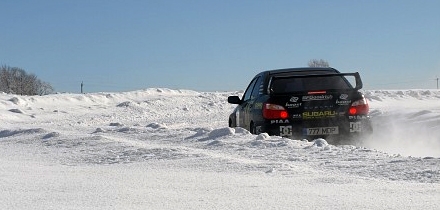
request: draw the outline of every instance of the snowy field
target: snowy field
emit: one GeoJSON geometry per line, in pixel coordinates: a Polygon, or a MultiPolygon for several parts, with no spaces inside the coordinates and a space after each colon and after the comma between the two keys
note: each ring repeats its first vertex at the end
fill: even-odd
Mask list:
{"type": "Polygon", "coordinates": [[[241,94],[236,92],[198,92],[186,90],[149,89],[139,91],[116,93],[62,94],[43,96],[21,96],[0,94],[0,209],[349,209],[440,209],[440,90],[363,91],[369,100],[375,133],[372,138],[360,145],[329,145],[323,138],[311,142],[264,135],[252,135],[244,129],[227,127],[227,119],[234,106],[227,103],[227,96],[241,94]]]}

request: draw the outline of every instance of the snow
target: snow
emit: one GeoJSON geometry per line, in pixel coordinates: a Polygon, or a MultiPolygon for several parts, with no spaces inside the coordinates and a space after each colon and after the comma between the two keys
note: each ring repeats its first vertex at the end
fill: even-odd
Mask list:
{"type": "Polygon", "coordinates": [[[243,128],[227,128],[227,120],[234,107],[226,102],[229,95],[239,95],[243,92],[203,92],[156,88],[122,93],[61,94],[42,96],[19,96],[0,93],[0,117],[2,121],[0,129],[0,209],[7,209],[423,209],[440,209],[440,90],[368,90],[363,92],[369,100],[375,134],[369,139],[355,145],[331,145],[324,138],[311,141],[284,138],[265,134],[253,135],[243,128]]]}

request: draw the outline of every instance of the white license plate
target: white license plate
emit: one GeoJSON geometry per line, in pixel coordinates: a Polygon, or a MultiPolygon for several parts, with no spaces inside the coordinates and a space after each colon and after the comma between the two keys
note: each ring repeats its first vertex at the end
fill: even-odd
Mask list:
{"type": "Polygon", "coordinates": [[[328,135],[339,134],[339,128],[337,127],[317,127],[315,128],[304,128],[303,130],[303,134],[306,135],[310,136],[317,135],[328,135]]]}

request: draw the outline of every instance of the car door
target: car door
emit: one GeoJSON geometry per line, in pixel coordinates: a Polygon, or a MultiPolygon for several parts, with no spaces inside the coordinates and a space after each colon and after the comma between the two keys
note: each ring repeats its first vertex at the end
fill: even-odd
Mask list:
{"type": "Polygon", "coordinates": [[[255,99],[252,94],[256,83],[259,77],[255,77],[251,82],[247,88],[243,96],[242,101],[242,102],[237,109],[236,113],[237,125],[244,128],[249,129],[249,124],[251,116],[250,116],[252,108],[253,108],[253,102],[255,99]]]}

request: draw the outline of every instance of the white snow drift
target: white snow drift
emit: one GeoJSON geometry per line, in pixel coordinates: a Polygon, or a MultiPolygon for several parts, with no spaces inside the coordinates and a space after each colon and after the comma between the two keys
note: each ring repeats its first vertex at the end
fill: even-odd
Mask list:
{"type": "Polygon", "coordinates": [[[371,139],[359,145],[331,145],[322,138],[310,142],[299,139],[289,139],[265,134],[253,135],[244,129],[227,127],[228,116],[234,107],[226,102],[227,96],[241,94],[241,92],[198,92],[185,90],[147,89],[147,90],[119,93],[63,94],[43,96],[23,96],[0,94],[0,117],[2,121],[0,129],[0,209],[409,209],[440,209],[440,90],[370,91],[363,92],[369,100],[375,132],[371,139]]]}

